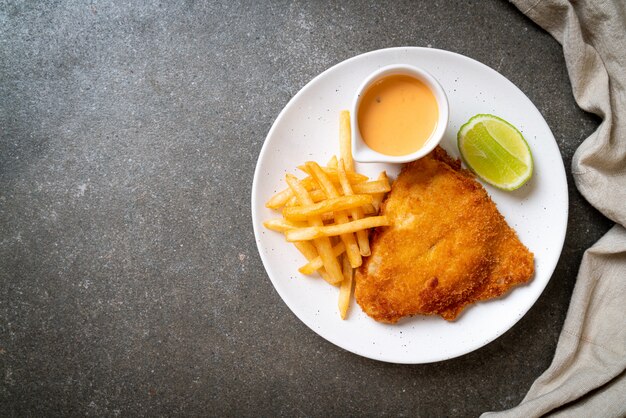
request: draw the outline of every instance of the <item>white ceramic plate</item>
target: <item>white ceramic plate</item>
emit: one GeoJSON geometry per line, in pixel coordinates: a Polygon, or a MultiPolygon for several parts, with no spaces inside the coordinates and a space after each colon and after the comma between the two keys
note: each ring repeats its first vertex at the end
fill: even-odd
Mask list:
{"type": "MultiPolygon", "coordinates": [[[[445,51],[426,48],[405,47],[374,51],[347,60],[320,74],[295,95],[281,112],[268,134],[257,163],[252,189],[252,219],[258,249],[266,270],[279,295],[300,320],[325,339],[349,351],[369,358],[396,363],[427,363],[453,358],[480,348],[510,329],[531,307],[539,297],[553,273],[564,243],[568,212],[568,198],[565,171],[559,150],[551,131],[537,108],[514,84],[492,69],[468,57],[445,51]],[[502,298],[472,305],[453,323],[437,317],[418,316],[404,319],[394,325],[378,323],[371,319],[352,301],[347,320],[340,320],[337,306],[338,290],[320,279],[301,275],[297,269],[305,260],[279,233],[263,229],[262,221],[280,215],[264,207],[264,203],[273,193],[286,187],[284,177],[287,172],[297,173],[294,166],[310,159],[325,163],[333,154],[338,154],[338,127],[339,111],[350,107],[354,93],[364,78],[380,67],[400,63],[413,65],[426,69],[438,79],[447,93],[450,105],[450,122],[441,145],[452,155],[458,157],[456,134],[460,126],[477,113],[489,113],[498,115],[518,127],[529,143],[534,157],[534,175],[526,185],[514,192],[502,192],[488,185],[484,186],[510,225],[516,230],[521,240],[535,255],[536,277],[527,285],[518,287],[502,298]]],[[[370,176],[376,175],[384,168],[394,178],[401,166],[374,164],[359,164],[356,169],[370,176]]]]}

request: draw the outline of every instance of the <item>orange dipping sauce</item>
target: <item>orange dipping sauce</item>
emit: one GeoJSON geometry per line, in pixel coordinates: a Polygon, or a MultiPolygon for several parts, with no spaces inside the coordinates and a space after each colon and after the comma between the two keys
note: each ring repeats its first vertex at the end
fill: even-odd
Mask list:
{"type": "Polygon", "coordinates": [[[438,105],[432,90],[421,81],[408,75],[390,75],[377,81],[366,90],[360,102],[357,115],[358,125],[361,136],[366,144],[372,149],[382,154],[393,156],[400,156],[410,154],[417,151],[424,145],[436,128],[439,115],[438,105]]]}

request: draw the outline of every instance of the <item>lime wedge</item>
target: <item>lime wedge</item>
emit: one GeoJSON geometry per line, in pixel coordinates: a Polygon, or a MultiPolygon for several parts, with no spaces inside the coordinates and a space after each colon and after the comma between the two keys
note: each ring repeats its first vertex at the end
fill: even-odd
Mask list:
{"type": "Polygon", "coordinates": [[[470,169],[483,180],[503,190],[514,190],[520,187],[532,177],[533,163],[531,152],[528,144],[518,129],[506,121],[496,116],[488,114],[477,114],[461,127],[457,136],[459,149],[463,160],[470,169]]]}

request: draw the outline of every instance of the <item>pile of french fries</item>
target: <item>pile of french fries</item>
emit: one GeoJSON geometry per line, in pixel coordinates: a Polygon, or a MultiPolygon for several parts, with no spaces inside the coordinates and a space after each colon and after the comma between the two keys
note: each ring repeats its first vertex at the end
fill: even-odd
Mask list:
{"type": "Polygon", "coordinates": [[[282,218],[272,219],[263,222],[266,228],[284,233],[286,240],[293,243],[309,262],[298,269],[302,274],[311,275],[317,273],[330,284],[340,286],[339,297],[339,311],[342,319],[346,318],[352,292],[354,269],[362,265],[362,258],[370,255],[368,229],[390,224],[385,216],[377,216],[385,194],[390,191],[390,184],[385,172],[381,172],[377,180],[371,181],[365,176],[355,172],[351,149],[351,133],[349,111],[342,111],[340,115],[339,132],[340,160],[333,156],[324,168],[312,160],[297,168],[307,174],[302,180],[291,174],[286,175],[287,188],[277,193],[266,202],[266,207],[282,212],[282,218]]]}

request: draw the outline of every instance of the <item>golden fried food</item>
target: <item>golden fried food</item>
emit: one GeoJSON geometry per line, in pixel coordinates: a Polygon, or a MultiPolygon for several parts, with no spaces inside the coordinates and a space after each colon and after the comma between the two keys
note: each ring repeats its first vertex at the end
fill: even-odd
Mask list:
{"type": "Polygon", "coordinates": [[[361,265],[363,258],[370,254],[368,229],[389,224],[385,216],[369,216],[377,214],[384,195],[391,189],[386,173],[382,171],[376,181],[369,181],[367,176],[355,172],[351,149],[351,134],[349,112],[342,111],[340,117],[340,160],[333,156],[325,168],[312,160],[297,167],[308,175],[300,180],[290,173],[284,177],[289,187],[274,194],[266,203],[267,208],[282,211],[283,218],[265,220],[262,224],[268,229],[283,233],[288,242],[292,242],[308,262],[298,269],[301,274],[311,275],[316,272],[329,283],[340,287],[338,306],[341,318],[345,319],[349,308],[353,285],[353,270],[361,265]]]}
{"type": "Polygon", "coordinates": [[[485,190],[469,171],[461,169],[460,162],[451,158],[443,149],[438,147],[427,156],[404,167],[383,205],[382,215],[387,216],[390,226],[377,228],[371,238],[371,254],[357,271],[355,295],[358,303],[367,314],[378,321],[393,323],[403,317],[417,314],[440,315],[447,320],[454,320],[466,306],[475,302],[500,296],[509,291],[512,287],[530,280],[534,272],[533,254],[520,242],[515,232],[506,222],[485,190]]]}

